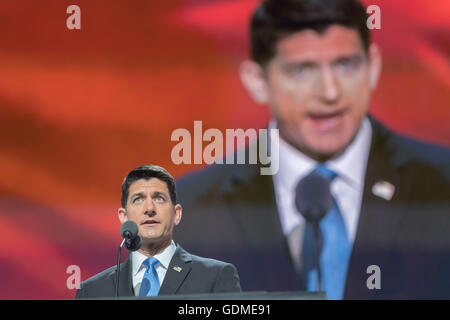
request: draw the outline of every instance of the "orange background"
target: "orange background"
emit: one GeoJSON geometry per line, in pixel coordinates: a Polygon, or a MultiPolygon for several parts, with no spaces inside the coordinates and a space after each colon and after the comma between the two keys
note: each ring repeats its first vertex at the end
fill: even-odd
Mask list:
{"type": "MultiPolygon", "coordinates": [[[[267,109],[253,103],[239,82],[237,68],[240,61],[247,57],[247,21],[258,0],[128,1],[82,0],[73,1],[51,0],[32,1],[2,1],[0,8],[0,299],[39,299],[72,298],[76,292],[66,287],[68,265],[80,265],[82,280],[115,264],[120,235],[116,213],[120,203],[120,185],[127,172],[138,165],[152,163],[161,165],[177,177],[199,165],[174,165],[170,159],[171,149],[177,143],[170,140],[171,132],[179,127],[193,131],[193,120],[203,120],[203,128],[259,128],[265,125],[270,116],[267,109]],[[76,3],[81,9],[81,30],[68,30],[66,7],[76,3]]],[[[431,142],[450,145],[450,89],[450,3],[446,1],[402,0],[371,0],[364,3],[380,5],[381,11],[381,30],[373,30],[373,37],[383,48],[384,66],[380,85],[372,100],[371,112],[396,131],[431,142]]]]}

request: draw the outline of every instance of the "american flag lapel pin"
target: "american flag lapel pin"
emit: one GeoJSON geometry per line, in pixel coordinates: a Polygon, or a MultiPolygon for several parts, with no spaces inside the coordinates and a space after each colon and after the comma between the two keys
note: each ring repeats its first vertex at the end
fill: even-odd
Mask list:
{"type": "Polygon", "coordinates": [[[173,271],[174,270],[178,272],[181,272],[182,268],[178,266],[174,266],[176,267],[173,267],[173,271]]]}
{"type": "Polygon", "coordinates": [[[380,181],[376,183],[375,183],[372,188],[372,193],[377,196],[386,200],[390,201],[392,198],[395,192],[395,186],[392,184],[386,181],[380,181]]]}

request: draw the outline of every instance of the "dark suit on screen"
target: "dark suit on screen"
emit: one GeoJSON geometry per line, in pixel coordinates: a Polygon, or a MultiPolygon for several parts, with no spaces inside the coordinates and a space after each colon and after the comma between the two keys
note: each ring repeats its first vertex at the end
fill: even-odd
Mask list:
{"type": "MultiPolygon", "coordinates": [[[[178,245],[176,250],[169,265],[158,295],[189,294],[212,293],[239,292],[240,288],[239,277],[235,267],[231,264],[211,259],[203,258],[189,253],[178,245]]],[[[76,294],[76,299],[91,298],[114,297],[116,290],[116,265],[90,278],[82,283],[76,294]]],[[[119,293],[119,297],[134,297],[135,295],[133,290],[131,258],[130,257],[120,266],[119,293]]]]}
{"type": "MultiPolygon", "coordinates": [[[[362,206],[348,269],[344,299],[415,299],[450,298],[450,153],[448,148],[434,146],[403,137],[392,132],[371,117],[372,140],[365,178],[362,206]],[[396,187],[393,199],[387,200],[373,194],[371,186],[380,181],[388,181],[396,187]],[[370,275],[366,269],[371,265],[378,265],[381,271],[381,289],[369,290],[366,282],[370,275]]],[[[239,271],[243,291],[290,291],[305,290],[291,260],[287,242],[282,230],[275,198],[272,177],[261,175],[258,165],[213,165],[177,180],[180,203],[184,209],[183,224],[175,232],[175,236],[185,247],[198,253],[233,263],[239,271]]]]}

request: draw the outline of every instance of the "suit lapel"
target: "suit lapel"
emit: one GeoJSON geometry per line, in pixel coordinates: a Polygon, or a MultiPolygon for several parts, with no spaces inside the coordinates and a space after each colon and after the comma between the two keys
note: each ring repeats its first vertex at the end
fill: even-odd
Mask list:
{"type": "Polygon", "coordinates": [[[189,253],[188,253],[178,245],[177,248],[171,260],[162,284],[160,290],[159,295],[165,295],[176,294],[179,288],[187,276],[190,272],[192,267],[192,259],[189,253]]]}
{"type": "Polygon", "coordinates": [[[279,240],[283,238],[273,188],[272,177],[259,175],[257,166],[254,166],[249,169],[240,168],[234,172],[236,179],[232,182],[234,186],[228,190],[224,186],[223,191],[223,196],[228,204],[232,214],[241,226],[244,238],[247,244],[254,246],[259,244],[263,241],[271,243],[279,243],[279,240]],[[240,174],[241,169],[247,170],[248,177],[240,174]]]}
{"type": "Polygon", "coordinates": [[[280,290],[299,290],[299,279],[295,273],[286,238],[283,234],[275,198],[272,176],[260,174],[260,167],[256,165],[235,165],[231,180],[223,185],[222,191],[225,202],[228,203],[230,214],[235,220],[240,229],[246,248],[248,263],[252,273],[260,273],[259,281],[267,281],[267,287],[276,287],[280,290]],[[278,281],[273,281],[275,273],[279,275],[278,281]]]}
{"type": "MultiPolygon", "coordinates": [[[[119,296],[134,296],[134,293],[132,285],[132,275],[131,258],[131,254],[120,266],[119,292],[119,296]]],[[[114,272],[113,277],[114,289],[115,291],[116,286],[116,273],[114,272]]]]}
{"type": "MultiPolygon", "coordinates": [[[[367,166],[362,203],[357,230],[347,274],[346,298],[365,298],[376,297],[380,292],[376,290],[368,290],[366,282],[370,275],[366,272],[369,265],[377,265],[382,269],[389,261],[389,256],[396,233],[404,216],[404,206],[410,190],[410,182],[401,175],[401,162],[395,153],[395,149],[391,144],[392,134],[371,118],[373,133],[372,144],[367,166]],[[395,187],[394,193],[391,199],[378,195],[374,191],[374,186],[379,185],[386,182],[395,187]]],[[[388,275],[385,271],[383,277],[384,282],[389,282],[388,275]]]]}

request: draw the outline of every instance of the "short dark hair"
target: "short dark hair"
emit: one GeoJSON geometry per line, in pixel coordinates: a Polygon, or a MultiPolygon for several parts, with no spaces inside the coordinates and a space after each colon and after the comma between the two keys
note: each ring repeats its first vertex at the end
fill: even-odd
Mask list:
{"type": "Polygon", "coordinates": [[[143,165],[136,168],[129,172],[123,181],[122,185],[121,200],[121,204],[123,208],[126,208],[127,201],[129,194],[129,188],[131,184],[141,179],[148,180],[152,178],[156,178],[165,182],[168,188],[171,200],[173,204],[176,204],[176,197],[177,199],[175,182],[174,178],[170,175],[168,171],[163,168],[159,166],[153,165],[143,165]]]}
{"type": "Polygon", "coordinates": [[[367,53],[370,43],[370,32],[367,26],[367,14],[363,5],[357,0],[264,0],[256,9],[253,14],[250,24],[251,56],[254,61],[264,66],[275,56],[277,43],[283,38],[297,32],[307,29],[311,29],[321,33],[325,32],[327,28],[334,24],[342,25],[357,30],[360,36],[364,48],[367,53]]]}

